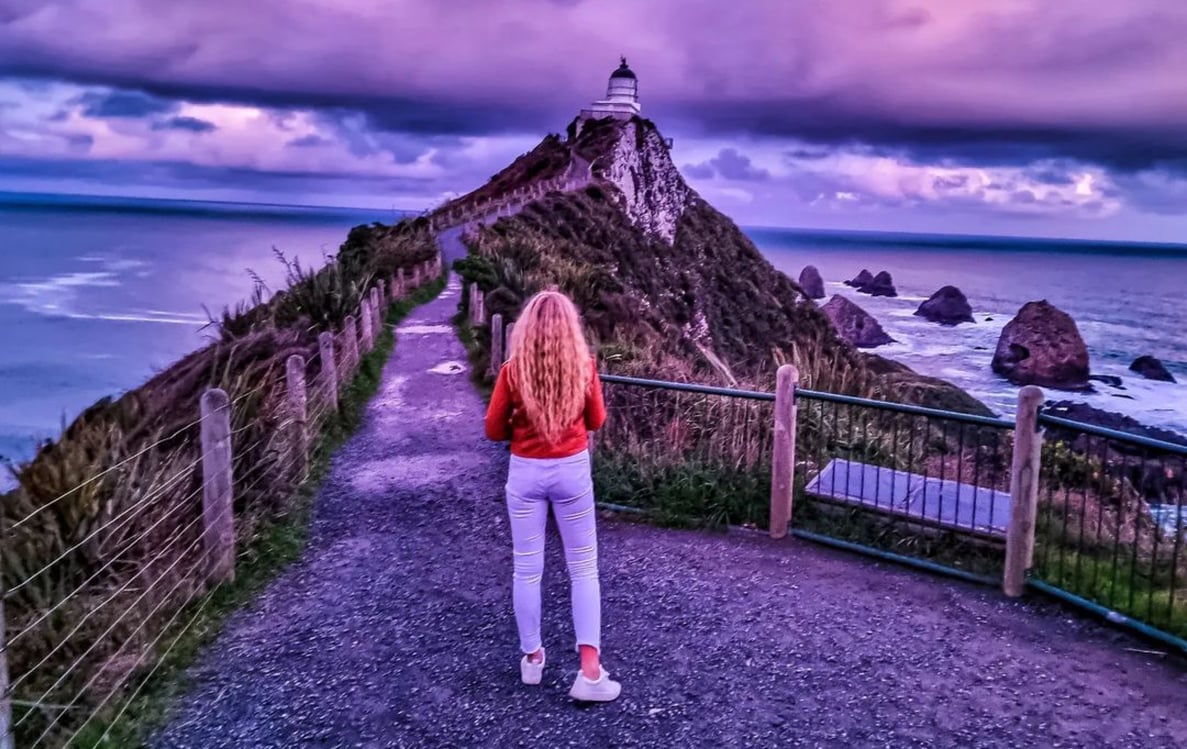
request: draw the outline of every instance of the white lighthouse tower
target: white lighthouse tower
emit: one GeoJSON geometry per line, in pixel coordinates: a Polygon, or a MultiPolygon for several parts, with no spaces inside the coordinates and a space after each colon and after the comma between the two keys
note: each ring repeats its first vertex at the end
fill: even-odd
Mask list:
{"type": "Polygon", "coordinates": [[[580,119],[598,119],[608,117],[619,119],[629,119],[640,114],[641,110],[638,94],[638,80],[636,74],[629,68],[625,57],[621,57],[621,65],[611,73],[607,88],[606,98],[595,102],[588,108],[581,111],[580,119]]]}

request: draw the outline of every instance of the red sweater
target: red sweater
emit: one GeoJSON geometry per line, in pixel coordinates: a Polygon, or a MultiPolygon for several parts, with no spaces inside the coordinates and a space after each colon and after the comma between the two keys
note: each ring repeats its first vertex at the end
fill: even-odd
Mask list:
{"type": "Polygon", "coordinates": [[[598,430],[606,420],[606,413],[600,380],[597,374],[596,362],[591,359],[592,376],[583,413],[566,429],[559,442],[551,443],[538,433],[527,417],[522,399],[510,376],[511,367],[506,365],[500,370],[485,419],[485,430],[488,438],[497,441],[510,440],[512,455],[528,458],[564,458],[577,454],[588,447],[588,431],[598,430]]]}

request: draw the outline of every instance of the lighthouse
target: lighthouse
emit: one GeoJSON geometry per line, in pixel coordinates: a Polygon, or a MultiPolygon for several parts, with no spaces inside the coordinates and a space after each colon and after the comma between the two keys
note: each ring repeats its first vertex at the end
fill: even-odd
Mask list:
{"type": "Polygon", "coordinates": [[[581,111],[580,119],[598,119],[608,117],[619,119],[629,119],[640,114],[641,108],[639,101],[637,76],[628,65],[625,57],[621,57],[620,65],[610,75],[605,99],[593,102],[590,107],[581,111]]]}

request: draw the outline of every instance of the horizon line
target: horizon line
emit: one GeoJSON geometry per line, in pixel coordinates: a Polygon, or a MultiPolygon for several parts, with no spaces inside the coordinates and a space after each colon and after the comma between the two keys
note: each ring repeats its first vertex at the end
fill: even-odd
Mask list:
{"type": "MultiPolygon", "coordinates": [[[[751,229],[862,235],[897,235],[905,237],[922,237],[970,239],[981,238],[1005,240],[1076,243],[1095,245],[1132,246],[1155,248],[1172,248],[1187,252],[1187,243],[1130,239],[1112,239],[990,233],[952,233],[898,230],[894,229],[862,229],[756,224],[737,225],[751,229]]],[[[387,208],[352,206],[336,206],[317,204],[222,200],[203,198],[148,197],[129,195],[110,195],[91,193],[27,191],[0,189],[0,207],[14,204],[5,202],[4,197],[19,195],[52,198],[76,198],[155,202],[160,203],[197,203],[225,206],[245,206],[267,208],[292,208],[313,210],[367,212],[390,212],[415,215],[429,213],[432,209],[409,209],[394,207],[387,208]]]]}

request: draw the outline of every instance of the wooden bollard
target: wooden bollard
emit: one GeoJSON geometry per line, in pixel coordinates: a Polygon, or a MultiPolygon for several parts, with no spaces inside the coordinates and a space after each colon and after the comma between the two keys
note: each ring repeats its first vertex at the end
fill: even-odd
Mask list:
{"type": "Polygon", "coordinates": [[[383,330],[386,306],[382,304],[382,291],[380,287],[373,287],[370,295],[374,321],[373,335],[377,340],[383,330]]]}
{"type": "Polygon", "coordinates": [[[394,291],[395,299],[403,298],[407,293],[407,283],[404,269],[400,267],[397,271],[396,279],[397,277],[396,285],[394,291]]]}
{"type": "Polygon", "coordinates": [[[491,340],[490,373],[497,375],[504,362],[504,337],[503,319],[502,315],[495,313],[491,319],[491,340]]]}
{"type": "Polygon", "coordinates": [[[469,309],[469,320],[472,327],[478,326],[481,319],[480,301],[481,291],[477,283],[470,284],[469,309]]]}
{"type": "Polygon", "coordinates": [[[202,395],[200,438],[202,452],[203,492],[203,542],[208,561],[207,580],[214,584],[233,581],[235,576],[235,542],[233,512],[233,490],[231,426],[231,410],[227,393],[220,389],[209,389],[202,395]]]}
{"type": "Polygon", "coordinates": [[[327,402],[330,410],[336,412],[338,408],[338,379],[337,364],[335,356],[334,337],[331,332],[324,332],[319,335],[319,348],[321,369],[319,379],[323,399],[327,402]]]}
{"type": "Polygon", "coordinates": [[[373,345],[374,337],[373,329],[374,325],[373,315],[369,307],[370,302],[368,298],[364,297],[360,305],[359,316],[361,327],[361,334],[359,340],[359,347],[360,353],[366,353],[370,351],[373,345]]]}
{"type": "Polygon", "coordinates": [[[343,333],[344,343],[344,359],[346,363],[345,371],[341,374],[344,379],[351,379],[359,366],[360,359],[358,326],[354,316],[346,316],[343,333]]]}
{"type": "Polygon", "coordinates": [[[769,533],[771,538],[778,539],[787,535],[792,516],[794,483],[796,430],[796,390],[798,383],[798,370],[794,365],[786,364],[778,368],[775,398],[771,493],[769,516],[769,533]]]}
{"type": "Polygon", "coordinates": [[[11,696],[9,686],[9,677],[7,661],[7,648],[2,646],[7,643],[5,631],[5,618],[3,596],[0,596],[0,749],[14,749],[14,740],[12,728],[11,696]]]}
{"type": "Polygon", "coordinates": [[[304,358],[294,353],[286,360],[286,399],[289,417],[291,421],[289,443],[293,464],[293,473],[296,481],[301,482],[307,477],[308,457],[307,395],[305,371],[306,367],[304,358]]]}
{"type": "Polygon", "coordinates": [[[1005,567],[1003,575],[1003,592],[1009,597],[1018,597],[1025,591],[1027,572],[1033,564],[1033,558],[1043,436],[1038,424],[1038,412],[1044,401],[1043,391],[1035,386],[1027,386],[1020,390],[1015,425],[1010,485],[1011,508],[1007,531],[1005,567]]]}
{"type": "Polygon", "coordinates": [[[387,282],[384,278],[377,281],[378,297],[380,304],[381,315],[386,310],[387,302],[389,298],[387,288],[387,282]]]}

